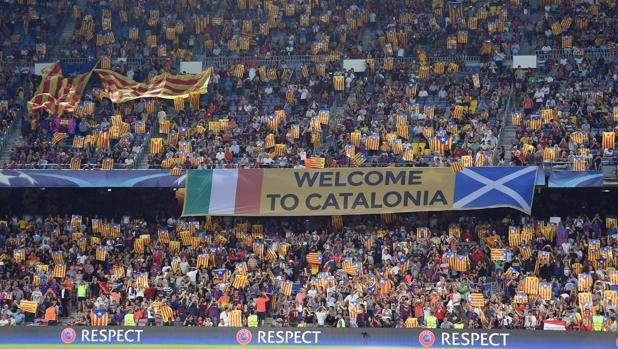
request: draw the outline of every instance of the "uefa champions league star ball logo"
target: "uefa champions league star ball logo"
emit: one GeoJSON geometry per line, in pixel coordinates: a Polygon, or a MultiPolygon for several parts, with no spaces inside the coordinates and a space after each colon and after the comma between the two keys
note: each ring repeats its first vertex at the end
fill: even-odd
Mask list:
{"type": "Polygon", "coordinates": [[[252,333],[247,329],[242,329],[237,332],[236,337],[237,342],[242,345],[246,345],[250,343],[252,339],[252,333]]]}
{"type": "Polygon", "coordinates": [[[431,331],[427,330],[423,330],[419,335],[419,341],[422,346],[427,347],[433,346],[434,342],[435,342],[435,338],[434,334],[431,331]]]}
{"type": "Polygon", "coordinates": [[[74,342],[76,338],[76,332],[74,329],[70,328],[65,328],[61,333],[60,338],[61,336],[61,341],[66,344],[70,344],[74,342]]]}

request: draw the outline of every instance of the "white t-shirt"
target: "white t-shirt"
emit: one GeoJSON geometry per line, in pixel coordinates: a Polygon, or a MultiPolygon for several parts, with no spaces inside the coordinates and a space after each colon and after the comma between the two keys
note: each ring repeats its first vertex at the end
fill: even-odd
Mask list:
{"type": "Polygon", "coordinates": [[[220,313],[220,326],[227,327],[231,326],[230,325],[229,320],[229,316],[226,310],[220,313]]]}

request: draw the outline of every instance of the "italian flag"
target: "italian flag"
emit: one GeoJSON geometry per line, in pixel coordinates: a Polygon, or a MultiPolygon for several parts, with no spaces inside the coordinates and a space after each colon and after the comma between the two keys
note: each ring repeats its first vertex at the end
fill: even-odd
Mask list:
{"type": "Polygon", "coordinates": [[[192,175],[187,180],[186,187],[187,193],[191,191],[200,197],[193,197],[189,203],[185,194],[184,216],[201,215],[206,211],[210,215],[260,215],[260,209],[263,169],[215,169],[213,170],[205,170],[193,171],[192,175]]]}

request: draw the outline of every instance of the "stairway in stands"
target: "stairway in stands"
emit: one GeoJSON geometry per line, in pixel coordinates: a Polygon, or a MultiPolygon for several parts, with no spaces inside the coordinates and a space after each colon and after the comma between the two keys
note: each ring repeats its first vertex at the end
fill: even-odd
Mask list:
{"type": "Polygon", "coordinates": [[[4,144],[0,144],[0,164],[9,163],[10,161],[10,153],[17,141],[21,136],[20,134],[21,114],[19,114],[12,124],[6,135],[6,140],[4,144]]]}
{"type": "MultiPolygon", "coordinates": [[[[57,41],[50,53],[54,60],[64,56],[63,54],[63,50],[68,48],[74,32],[75,26],[76,28],[77,20],[70,13],[63,22],[65,26],[58,32],[59,36],[57,41]]],[[[75,4],[83,11],[87,8],[88,4],[88,0],[77,0],[75,4]]]]}
{"type": "Polygon", "coordinates": [[[505,150],[505,164],[508,165],[511,159],[511,150],[513,146],[517,141],[516,137],[516,133],[517,127],[512,124],[512,120],[511,115],[513,111],[517,111],[520,104],[518,98],[517,92],[512,89],[511,93],[506,105],[504,113],[503,124],[501,133],[499,141],[499,146],[503,146],[505,150]]]}

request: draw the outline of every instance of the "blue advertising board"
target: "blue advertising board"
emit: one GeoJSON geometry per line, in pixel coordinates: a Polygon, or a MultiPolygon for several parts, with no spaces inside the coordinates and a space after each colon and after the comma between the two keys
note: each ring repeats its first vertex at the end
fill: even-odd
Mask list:
{"type": "Polygon", "coordinates": [[[0,170],[0,188],[5,187],[19,188],[36,187],[53,187],[66,188],[70,187],[79,188],[148,188],[158,187],[177,188],[184,187],[185,176],[184,172],[179,176],[171,176],[169,170],[0,170]]]}
{"type": "Polygon", "coordinates": [[[548,184],[548,188],[599,188],[603,187],[603,176],[602,172],[592,171],[563,171],[557,170],[550,172],[548,184]]]}
{"type": "Polygon", "coordinates": [[[179,345],[188,347],[221,348],[235,347],[278,348],[299,346],[325,348],[349,348],[362,347],[385,348],[496,348],[545,349],[550,346],[563,349],[598,348],[616,348],[617,333],[599,332],[585,332],[502,330],[446,330],[417,328],[413,329],[332,328],[242,328],[220,327],[216,328],[166,327],[110,327],[24,327],[0,328],[0,347],[18,348],[22,346],[41,345],[47,348],[69,348],[92,347],[99,344],[116,345],[123,347],[129,346],[138,348],[142,345],[159,348],[173,348],[179,345]]]}

